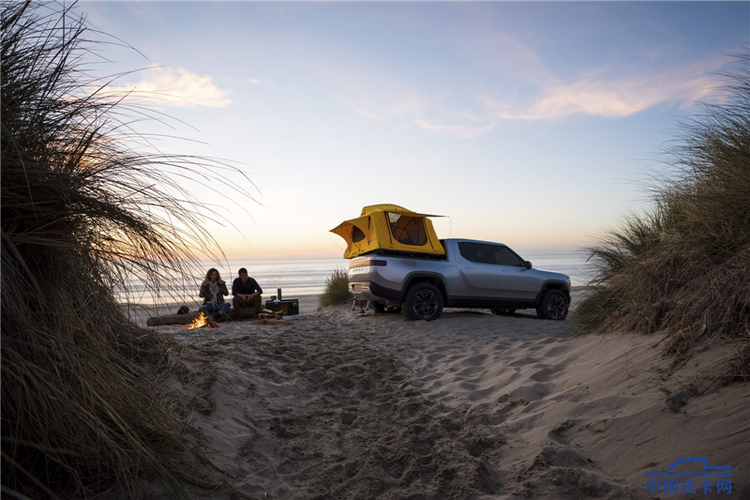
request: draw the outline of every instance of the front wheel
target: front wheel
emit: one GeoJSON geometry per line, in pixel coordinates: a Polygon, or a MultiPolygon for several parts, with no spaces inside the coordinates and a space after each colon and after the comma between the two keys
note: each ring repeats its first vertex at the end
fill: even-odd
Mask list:
{"type": "Polygon", "coordinates": [[[569,301],[565,294],[560,289],[550,289],[543,293],[542,299],[537,309],[537,314],[540,319],[559,320],[564,320],[567,316],[569,308],[569,301]]]}
{"type": "Polygon", "coordinates": [[[443,298],[441,293],[437,287],[429,283],[424,282],[413,285],[407,293],[404,303],[404,311],[408,319],[413,320],[420,320],[431,321],[436,319],[441,315],[443,307],[443,298]]]}

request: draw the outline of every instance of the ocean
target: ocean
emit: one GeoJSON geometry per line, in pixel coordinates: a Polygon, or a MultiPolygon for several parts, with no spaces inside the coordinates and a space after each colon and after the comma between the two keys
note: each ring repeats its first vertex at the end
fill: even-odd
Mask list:
{"type": "MultiPolygon", "coordinates": [[[[186,278],[184,283],[165,290],[158,300],[151,295],[146,287],[136,279],[129,282],[130,291],[129,296],[120,293],[119,298],[121,302],[139,303],[143,305],[168,302],[184,302],[192,299],[197,301],[199,284],[208,269],[213,267],[218,269],[231,293],[231,284],[237,276],[237,270],[245,266],[251,277],[255,278],[264,291],[264,298],[277,294],[277,289],[282,289],[282,296],[290,298],[317,295],[324,292],[326,281],[335,269],[348,269],[348,260],[342,258],[318,257],[309,258],[287,258],[247,260],[231,259],[221,264],[207,261],[202,263],[203,268],[194,270],[195,278],[186,278]]],[[[586,255],[580,252],[569,251],[522,252],[523,258],[532,262],[534,268],[563,273],[569,275],[574,286],[582,286],[587,284],[591,276],[592,266],[586,262],[586,255]]]]}

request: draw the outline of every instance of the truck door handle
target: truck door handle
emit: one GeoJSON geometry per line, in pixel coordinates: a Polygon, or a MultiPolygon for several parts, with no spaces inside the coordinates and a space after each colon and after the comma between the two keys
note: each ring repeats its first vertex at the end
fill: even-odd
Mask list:
{"type": "Polygon", "coordinates": [[[465,267],[465,270],[474,270],[474,268],[472,267],[465,267]]]}

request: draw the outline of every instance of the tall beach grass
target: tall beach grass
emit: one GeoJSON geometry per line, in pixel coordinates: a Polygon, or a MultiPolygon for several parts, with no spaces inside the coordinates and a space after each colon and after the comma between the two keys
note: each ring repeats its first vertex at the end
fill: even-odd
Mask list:
{"type": "Polygon", "coordinates": [[[351,301],[353,297],[349,290],[349,285],[348,274],[346,270],[342,268],[336,268],[326,280],[325,291],[319,296],[319,301],[322,306],[340,305],[351,301]]]}
{"type": "Polygon", "coordinates": [[[750,57],[746,48],[734,70],[726,74],[723,99],[719,104],[703,105],[703,112],[693,120],[683,124],[681,139],[670,149],[670,173],[658,180],[653,191],[653,209],[644,215],[631,215],[619,228],[608,233],[589,252],[597,271],[591,292],[576,309],[575,320],[583,331],[633,331],[645,333],[667,332],[666,352],[677,355],[677,361],[686,359],[698,345],[721,337],[735,343],[735,357],[722,367],[724,381],[750,380],[750,57]]]}
{"type": "Polygon", "coordinates": [[[189,176],[200,168],[225,169],[225,165],[197,158],[141,152],[135,144],[149,142],[131,131],[133,124],[120,118],[131,115],[133,122],[148,116],[99,91],[108,82],[87,76],[83,63],[93,50],[85,21],[70,8],[55,2],[2,2],[2,310],[2,496],[9,498],[95,498],[113,490],[124,490],[132,498],[142,497],[141,484],[157,483],[174,497],[186,497],[183,481],[201,482],[195,474],[200,459],[182,406],[143,368],[144,364],[163,364],[168,350],[163,340],[134,326],[122,312],[114,296],[134,275],[158,293],[159,284],[192,275],[195,251],[212,252],[216,246],[202,224],[211,210],[195,201],[166,170],[189,176]]]}

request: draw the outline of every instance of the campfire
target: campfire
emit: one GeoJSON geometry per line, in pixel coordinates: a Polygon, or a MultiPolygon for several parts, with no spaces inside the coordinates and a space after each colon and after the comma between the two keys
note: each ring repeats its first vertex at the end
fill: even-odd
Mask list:
{"type": "Polygon", "coordinates": [[[209,328],[216,328],[217,326],[213,321],[213,320],[207,317],[202,311],[199,316],[193,320],[188,329],[209,328]]]}

